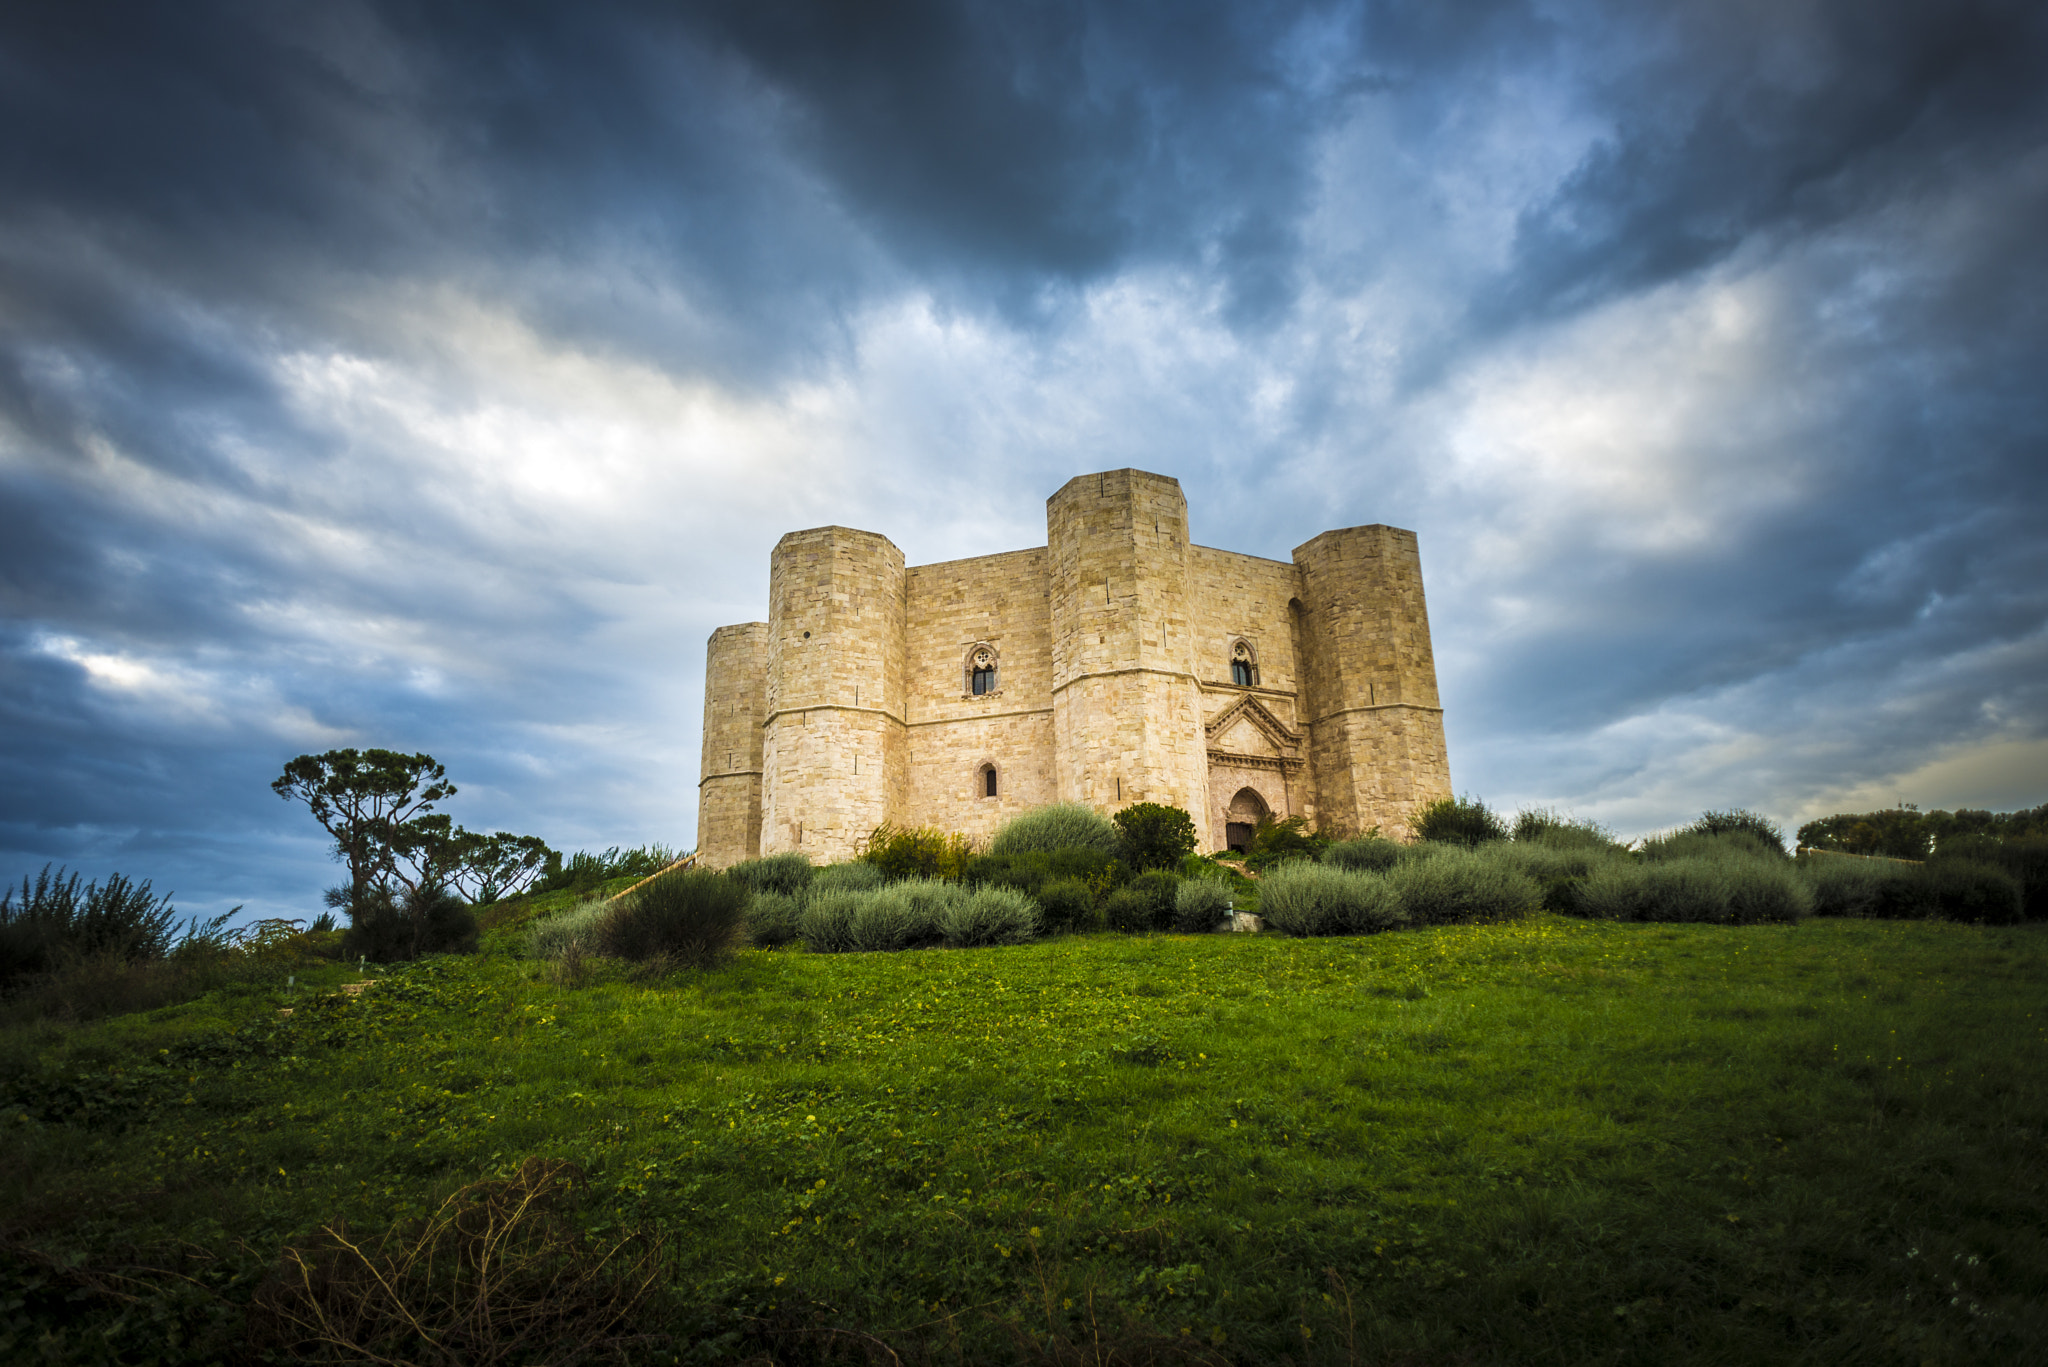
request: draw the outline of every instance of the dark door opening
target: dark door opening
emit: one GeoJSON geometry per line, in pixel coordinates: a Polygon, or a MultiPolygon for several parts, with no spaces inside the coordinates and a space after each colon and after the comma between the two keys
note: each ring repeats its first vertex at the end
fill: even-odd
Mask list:
{"type": "Polygon", "coordinates": [[[1231,851],[1241,854],[1247,853],[1256,829],[1254,824],[1231,822],[1226,824],[1226,844],[1231,851]]]}

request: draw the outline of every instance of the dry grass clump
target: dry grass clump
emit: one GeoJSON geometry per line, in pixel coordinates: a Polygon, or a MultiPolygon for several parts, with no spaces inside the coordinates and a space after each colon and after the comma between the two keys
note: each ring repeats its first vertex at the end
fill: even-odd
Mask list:
{"type": "Polygon", "coordinates": [[[288,1247],[251,1306],[250,1333],[258,1352],[310,1363],[413,1363],[468,1367],[518,1360],[565,1362],[612,1356],[633,1345],[656,1346],[633,1322],[665,1274],[665,1253],[659,1236],[638,1230],[601,1240],[584,1233],[571,1218],[586,1189],[582,1169],[566,1161],[530,1157],[511,1178],[470,1184],[448,1198],[433,1214],[365,1239],[337,1220],[301,1246],[288,1247]]]}

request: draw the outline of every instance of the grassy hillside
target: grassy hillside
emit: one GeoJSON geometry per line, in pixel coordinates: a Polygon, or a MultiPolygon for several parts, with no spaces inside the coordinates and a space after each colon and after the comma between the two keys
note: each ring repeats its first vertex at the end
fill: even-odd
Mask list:
{"type": "Polygon", "coordinates": [[[633,1313],[640,1359],[1023,1360],[1624,1363],[2017,1361],[2047,1337],[2048,930],[1864,921],[1749,927],[1618,924],[1541,918],[1357,939],[1089,936],[1000,950],[863,955],[748,952],[724,970],[645,981],[606,968],[571,986],[506,953],[393,968],[355,1001],[330,994],[350,973],[331,968],[293,995],[254,989],[77,1030],[29,1026],[0,1039],[7,1256],[0,1277],[0,1355],[74,1361],[216,1360],[245,1352],[244,1308],[283,1249],[342,1219],[359,1239],[429,1212],[454,1189],[541,1156],[571,1161],[589,1181],[574,1220],[602,1246],[637,1231],[666,1259],[657,1294],[633,1313]]]}

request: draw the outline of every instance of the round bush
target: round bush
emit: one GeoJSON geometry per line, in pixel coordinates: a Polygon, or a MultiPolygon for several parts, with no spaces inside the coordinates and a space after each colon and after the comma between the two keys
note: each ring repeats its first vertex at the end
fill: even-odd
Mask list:
{"type": "Polygon", "coordinates": [[[698,966],[711,966],[731,954],[741,942],[748,891],[742,883],[723,874],[694,870],[665,874],[613,902],[597,924],[597,939],[604,953],[631,961],[662,959],[698,966]]]}
{"type": "Polygon", "coordinates": [[[999,855],[1083,848],[1092,849],[1113,858],[1123,857],[1124,836],[1113,822],[1082,803],[1060,803],[1034,808],[1013,818],[996,833],[989,846],[989,853],[999,855]]]}
{"type": "Polygon", "coordinates": [[[1324,863],[1350,871],[1384,872],[1402,859],[1404,846],[1398,842],[1374,836],[1334,843],[1321,855],[1324,863]]]}
{"type": "Polygon", "coordinates": [[[970,892],[955,888],[939,918],[938,927],[946,946],[957,948],[1018,944],[1036,938],[1040,930],[1039,907],[1030,897],[1016,890],[1002,887],[986,887],[970,892]]]}
{"type": "Polygon", "coordinates": [[[1112,819],[1121,832],[1132,863],[1140,869],[1162,869],[1177,866],[1184,856],[1193,852],[1196,845],[1196,832],[1190,815],[1185,809],[1147,802],[1132,805],[1116,813],[1112,819]]]}
{"type": "Polygon", "coordinates": [[[1541,906],[1541,893],[1534,880],[1504,862],[1464,850],[1444,850],[1430,857],[1400,862],[1385,877],[1410,922],[1419,926],[1495,922],[1526,916],[1541,906]]]}
{"type": "Polygon", "coordinates": [[[1182,933],[1204,933],[1212,931],[1229,916],[1232,903],[1231,889],[1225,884],[1215,879],[1200,878],[1181,881],[1176,893],[1173,928],[1182,933]]]}
{"type": "Polygon", "coordinates": [[[771,892],[756,892],[746,905],[745,920],[748,935],[757,946],[772,947],[786,945],[797,939],[799,934],[798,923],[802,907],[801,899],[785,893],[771,892]]]}
{"type": "Polygon", "coordinates": [[[1090,928],[1094,918],[1093,900],[1085,884],[1076,879],[1066,878],[1043,882],[1036,893],[1036,899],[1041,910],[1043,925],[1049,933],[1071,933],[1090,928]]]}
{"type": "Polygon", "coordinates": [[[740,862],[725,870],[725,874],[753,892],[768,892],[793,895],[802,893],[814,878],[814,869],[807,855],[792,851],[740,862]]]}
{"type": "Polygon", "coordinates": [[[1810,887],[1797,873],[1790,861],[1781,856],[1767,860],[1739,860],[1725,863],[1722,871],[1726,900],[1726,922],[1733,924],[1790,923],[1811,913],[1813,897],[1810,887]]]}
{"type": "Polygon", "coordinates": [[[1267,874],[1260,884],[1260,915],[1266,924],[1283,933],[1298,936],[1362,934],[1397,928],[1408,919],[1386,876],[1368,872],[1353,872],[1323,864],[1294,862],[1284,864],[1267,874]]]}

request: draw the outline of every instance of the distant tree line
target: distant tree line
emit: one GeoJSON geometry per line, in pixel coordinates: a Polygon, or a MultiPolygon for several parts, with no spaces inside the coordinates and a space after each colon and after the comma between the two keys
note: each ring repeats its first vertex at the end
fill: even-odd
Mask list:
{"type": "Polygon", "coordinates": [[[1800,846],[1852,854],[1924,861],[1940,850],[1953,854],[1957,843],[1978,838],[1999,841],[2048,838],[2048,805],[2005,813],[1974,809],[1921,811],[1909,804],[1876,812],[1836,814],[1804,824],[1797,833],[1800,846]]]}

